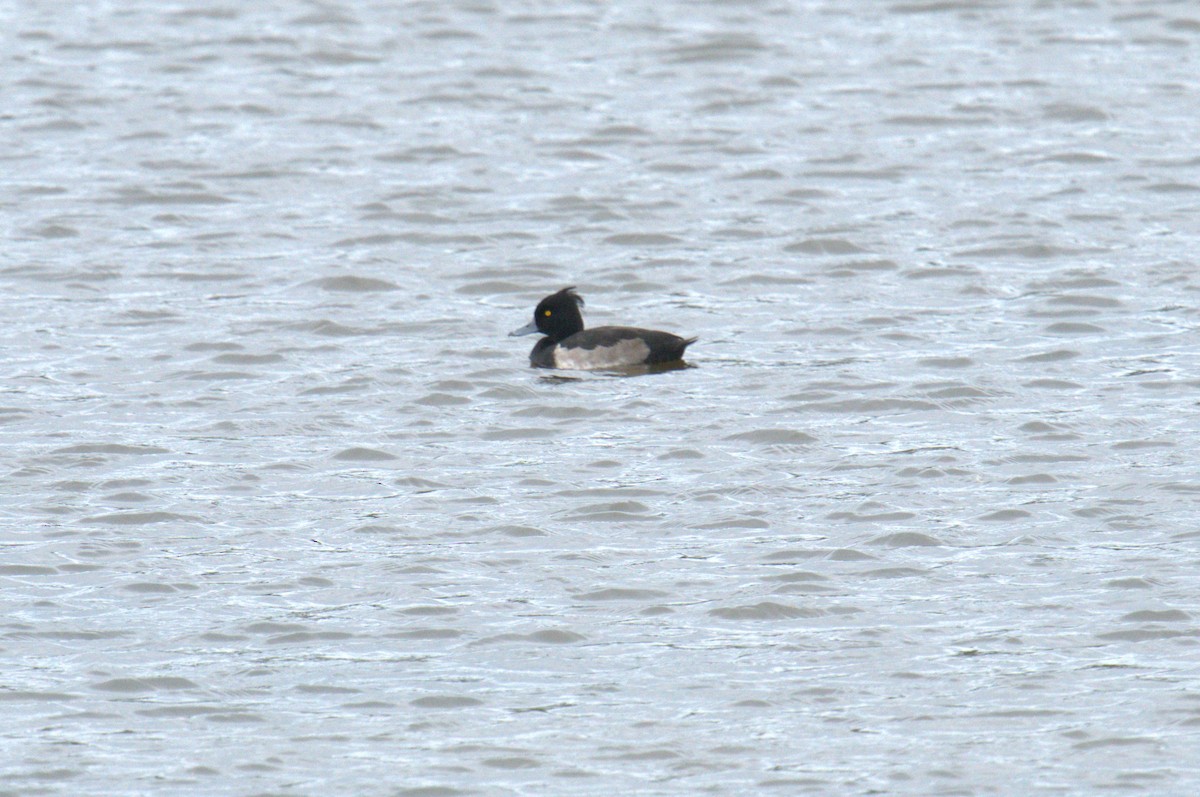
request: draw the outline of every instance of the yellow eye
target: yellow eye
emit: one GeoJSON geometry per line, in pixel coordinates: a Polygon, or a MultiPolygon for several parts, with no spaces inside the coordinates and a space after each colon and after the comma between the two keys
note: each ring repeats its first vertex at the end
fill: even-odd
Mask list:
{"type": "Polygon", "coordinates": [[[550,317],[553,313],[549,310],[545,310],[544,312],[544,316],[546,317],[550,317]]]}

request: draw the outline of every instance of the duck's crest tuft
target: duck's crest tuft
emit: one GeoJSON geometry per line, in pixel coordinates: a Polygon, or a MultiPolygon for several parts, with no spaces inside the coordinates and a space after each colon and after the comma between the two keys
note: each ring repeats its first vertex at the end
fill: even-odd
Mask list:
{"type": "Polygon", "coordinates": [[[571,286],[563,289],[558,292],[561,295],[575,302],[577,306],[584,306],[585,304],[584,300],[576,291],[575,286],[571,286]]]}

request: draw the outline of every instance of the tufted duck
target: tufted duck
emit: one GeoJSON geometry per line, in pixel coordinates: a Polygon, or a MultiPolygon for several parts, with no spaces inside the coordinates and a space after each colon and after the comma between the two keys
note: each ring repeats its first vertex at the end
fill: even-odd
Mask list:
{"type": "Polygon", "coordinates": [[[531,366],[564,369],[601,369],[667,363],[681,361],[686,347],[696,341],[695,337],[687,339],[666,332],[629,327],[605,326],[585,330],[580,310],[583,300],[570,286],[543,299],[537,306],[531,323],[510,333],[510,337],[541,332],[545,336],[535,344],[530,354],[531,366]]]}

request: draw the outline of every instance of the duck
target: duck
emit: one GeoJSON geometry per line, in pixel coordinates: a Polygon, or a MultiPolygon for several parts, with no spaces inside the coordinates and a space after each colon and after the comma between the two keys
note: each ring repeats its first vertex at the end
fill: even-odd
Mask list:
{"type": "Polygon", "coordinates": [[[511,332],[510,337],[539,333],[544,335],[534,346],[529,356],[531,367],[582,370],[610,369],[681,362],[686,348],[699,338],[685,338],[667,332],[622,326],[604,326],[585,329],[580,308],[585,302],[572,285],[546,297],[536,305],[531,323],[511,332]]]}

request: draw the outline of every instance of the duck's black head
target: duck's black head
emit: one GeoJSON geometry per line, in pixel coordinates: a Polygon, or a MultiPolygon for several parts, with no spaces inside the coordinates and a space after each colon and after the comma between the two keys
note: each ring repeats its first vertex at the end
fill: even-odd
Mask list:
{"type": "Polygon", "coordinates": [[[579,308],[584,304],[583,299],[575,292],[574,287],[568,287],[541,300],[535,308],[533,322],[527,326],[513,332],[512,335],[529,334],[539,332],[547,336],[554,342],[559,342],[584,329],[583,319],[579,308]]]}

